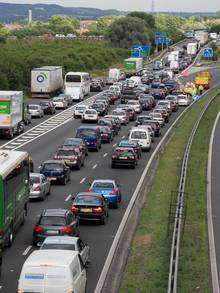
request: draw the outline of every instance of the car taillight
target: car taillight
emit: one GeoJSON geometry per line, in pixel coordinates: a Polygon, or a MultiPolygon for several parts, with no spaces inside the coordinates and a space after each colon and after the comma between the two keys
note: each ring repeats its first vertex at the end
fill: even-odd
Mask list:
{"type": "Polygon", "coordinates": [[[35,232],[39,233],[43,231],[43,227],[42,227],[38,225],[36,225],[34,229],[35,232]]]}
{"type": "Polygon", "coordinates": [[[41,191],[41,187],[39,185],[35,187],[34,190],[35,191],[41,191]]]}
{"type": "Polygon", "coordinates": [[[117,157],[118,156],[114,155],[113,154],[112,159],[116,159],[117,157]]]}
{"type": "Polygon", "coordinates": [[[55,160],[60,158],[56,155],[54,157],[55,160]]]}
{"type": "Polygon", "coordinates": [[[71,161],[74,161],[78,159],[78,157],[77,156],[73,156],[72,158],[71,156],[71,161]]]}
{"type": "Polygon", "coordinates": [[[130,159],[135,159],[135,157],[134,156],[130,156],[130,159]]]}
{"type": "Polygon", "coordinates": [[[109,194],[112,195],[117,195],[118,191],[117,193],[117,189],[113,189],[111,193],[109,194]]]}
{"type": "MultiPolygon", "coordinates": [[[[19,290],[18,288],[17,293],[23,293],[23,292],[20,288],[19,290]]],[[[70,293],[72,293],[73,292],[74,293],[73,291],[71,292],[70,293]]]]}
{"type": "Polygon", "coordinates": [[[89,187],[88,192],[93,192],[93,190],[94,189],[90,188],[89,187]]]}
{"type": "Polygon", "coordinates": [[[96,208],[93,208],[94,213],[99,214],[103,212],[103,209],[100,207],[96,208]]]}
{"type": "Polygon", "coordinates": [[[61,232],[67,234],[73,233],[73,228],[68,226],[65,226],[61,228],[61,232]]]}
{"type": "Polygon", "coordinates": [[[78,213],[78,208],[75,206],[73,206],[72,205],[71,210],[74,214],[77,213],[78,213]]]}
{"type": "Polygon", "coordinates": [[[108,137],[110,135],[106,133],[105,134],[104,132],[103,137],[108,137]]]}

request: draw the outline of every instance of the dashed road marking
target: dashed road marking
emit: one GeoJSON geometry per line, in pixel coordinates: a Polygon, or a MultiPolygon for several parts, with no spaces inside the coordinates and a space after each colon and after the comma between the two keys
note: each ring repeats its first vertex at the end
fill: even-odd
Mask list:
{"type": "Polygon", "coordinates": [[[32,246],[28,246],[22,254],[24,256],[26,256],[30,250],[31,250],[32,246]]]}
{"type": "Polygon", "coordinates": [[[118,146],[117,145],[116,142],[113,146],[114,147],[118,146]]]}
{"type": "Polygon", "coordinates": [[[93,169],[95,169],[98,165],[99,164],[95,164],[92,168],[93,169]]]}
{"type": "Polygon", "coordinates": [[[105,157],[109,154],[107,153],[106,153],[102,156],[105,157]]]}
{"type": "Polygon", "coordinates": [[[85,176],[83,179],[82,177],[82,181],[81,179],[80,184],[83,184],[85,182],[86,178],[85,176]]]}
{"type": "Polygon", "coordinates": [[[65,200],[66,202],[69,201],[72,195],[73,194],[69,194],[65,200]]]}

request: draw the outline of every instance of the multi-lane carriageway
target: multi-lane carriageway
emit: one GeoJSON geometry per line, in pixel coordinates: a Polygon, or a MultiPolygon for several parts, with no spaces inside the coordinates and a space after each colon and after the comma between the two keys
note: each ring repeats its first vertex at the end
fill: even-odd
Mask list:
{"type": "MultiPolygon", "coordinates": [[[[132,123],[127,126],[124,126],[118,135],[111,144],[104,144],[99,152],[90,152],[88,157],[85,162],[85,166],[79,171],[73,171],[71,174],[71,182],[65,186],[57,185],[52,186],[51,194],[44,202],[36,201],[29,204],[29,212],[24,225],[19,231],[11,248],[4,250],[2,272],[2,276],[0,284],[0,291],[7,293],[16,292],[17,286],[17,282],[21,268],[25,260],[33,250],[32,243],[32,231],[39,215],[44,208],[70,208],[71,204],[70,194],[71,195],[88,189],[88,182],[100,178],[111,178],[116,180],[120,184],[123,198],[120,208],[117,210],[110,209],[110,216],[105,226],[93,223],[80,225],[81,238],[91,246],[91,262],[88,268],[88,281],[87,292],[92,293],[94,290],[113,240],[125,211],[145,167],[153,151],[161,138],[156,139],[150,153],[144,153],[136,169],[111,169],[111,154],[113,149],[120,140],[125,138],[132,123]]],[[[66,138],[74,136],[77,127],[81,125],[80,120],[70,119],[69,112],[59,115],[53,118],[58,117],[58,128],[56,119],[51,123],[47,123],[41,124],[43,120],[34,120],[34,126],[41,123],[30,136],[26,134],[22,141],[15,141],[13,146],[10,142],[5,149],[12,149],[24,150],[30,153],[34,161],[36,172],[39,165],[45,160],[52,158],[59,145],[61,145],[66,138]],[[62,115],[66,119],[61,119],[62,115]],[[44,129],[43,133],[41,129],[44,129]]],[[[216,84],[220,75],[220,68],[212,69],[213,79],[213,84],[216,84]]],[[[180,111],[172,115],[170,123],[163,128],[162,135],[166,132],[168,128],[183,109],[180,109],[180,111]]],[[[5,145],[8,141],[0,140],[0,146],[5,145]]]]}

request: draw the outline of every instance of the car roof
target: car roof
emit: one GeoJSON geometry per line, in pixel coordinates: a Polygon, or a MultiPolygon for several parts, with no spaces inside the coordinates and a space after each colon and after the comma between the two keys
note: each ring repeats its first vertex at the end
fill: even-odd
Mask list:
{"type": "Polygon", "coordinates": [[[95,129],[93,130],[99,129],[98,126],[94,126],[88,125],[86,126],[81,126],[77,128],[80,129],[95,129]]]}
{"type": "Polygon", "coordinates": [[[54,163],[63,164],[65,163],[61,160],[48,160],[43,163],[44,164],[51,164],[54,163]]]}
{"type": "Polygon", "coordinates": [[[76,195],[79,196],[92,196],[96,197],[103,198],[102,195],[99,194],[94,192],[80,192],[76,195]]]}
{"type": "Polygon", "coordinates": [[[70,210],[64,209],[46,209],[42,212],[42,216],[65,216],[69,211],[70,210]]]}
{"type": "Polygon", "coordinates": [[[77,242],[79,238],[80,237],[66,236],[52,236],[45,238],[45,239],[43,243],[44,244],[77,244],[77,242]]]}
{"type": "Polygon", "coordinates": [[[41,177],[43,175],[39,173],[30,173],[30,176],[33,177],[41,177]]]}
{"type": "Polygon", "coordinates": [[[95,183],[100,182],[107,183],[111,183],[115,184],[115,180],[107,179],[97,179],[93,181],[92,184],[93,185],[95,183]]]}

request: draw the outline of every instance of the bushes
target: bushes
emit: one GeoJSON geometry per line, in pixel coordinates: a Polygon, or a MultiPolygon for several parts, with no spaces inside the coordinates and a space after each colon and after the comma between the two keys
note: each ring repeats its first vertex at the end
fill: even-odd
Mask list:
{"type": "Polygon", "coordinates": [[[92,42],[56,40],[19,40],[15,41],[8,41],[7,43],[0,46],[0,89],[3,90],[7,89],[28,91],[30,87],[30,73],[32,68],[50,65],[58,65],[63,66],[64,73],[71,71],[89,71],[108,68],[113,63],[119,62],[128,56],[128,51],[123,49],[117,49],[109,47],[108,43],[92,42]]]}

